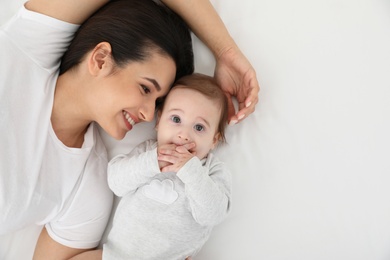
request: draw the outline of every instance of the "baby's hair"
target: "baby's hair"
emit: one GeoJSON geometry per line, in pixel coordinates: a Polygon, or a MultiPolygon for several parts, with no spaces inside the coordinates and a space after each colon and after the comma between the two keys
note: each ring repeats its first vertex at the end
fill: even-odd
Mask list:
{"type": "MultiPolygon", "coordinates": [[[[216,82],[213,77],[203,74],[197,73],[193,73],[193,74],[182,77],[176,81],[173,85],[171,89],[180,88],[191,89],[197,91],[212,100],[219,104],[220,110],[220,118],[217,131],[220,135],[220,139],[219,139],[222,143],[226,143],[225,130],[228,119],[228,111],[227,98],[224,93],[220,87],[216,82]]],[[[163,102],[159,109],[162,111],[164,104],[163,102]]]]}

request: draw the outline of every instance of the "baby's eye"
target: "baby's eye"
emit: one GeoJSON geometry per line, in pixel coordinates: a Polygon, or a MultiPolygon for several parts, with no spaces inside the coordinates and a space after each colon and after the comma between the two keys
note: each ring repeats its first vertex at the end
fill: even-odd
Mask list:
{"type": "Polygon", "coordinates": [[[145,94],[147,94],[151,92],[149,88],[146,86],[145,85],[141,85],[142,88],[145,94]]]}
{"type": "Polygon", "coordinates": [[[171,119],[174,123],[180,123],[181,122],[180,117],[176,116],[172,116],[171,119]]]}
{"type": "Polygon", "coordinates": [[[200,131],[199,132],[204,130],[204,126],[202,125],[197,124],[197,125],[194,126],[194,128],[196,131],[200,131]]]}

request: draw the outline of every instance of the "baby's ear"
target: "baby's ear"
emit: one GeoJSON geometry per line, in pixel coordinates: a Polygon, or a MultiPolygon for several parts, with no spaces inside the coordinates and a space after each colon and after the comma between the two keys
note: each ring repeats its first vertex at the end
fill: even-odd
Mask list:
{"type": "Polygon", "coordinates": [[[158,131],[158,127],[162,112],[161,109],[158,109],[156,115],[156,121],[155,130],[158,131]]]}
{"type": "Polygon", "coordinates": [[[218,131],[218,133],[216,133],[213,139],[213,143],[212,148],[213,150],[217,145],[218,144],[221,137],[221,135],[218,131]]]}

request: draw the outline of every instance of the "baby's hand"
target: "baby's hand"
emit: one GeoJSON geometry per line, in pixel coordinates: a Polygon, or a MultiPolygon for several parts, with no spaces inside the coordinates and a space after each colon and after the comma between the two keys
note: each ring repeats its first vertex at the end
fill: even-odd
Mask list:
{"type": "Polygon", "coordinates": [[[158,147],[158,158],[159,166],[162,172],[178,172],[191,158],[195,156],[195,152],[190,152],[189,150],[195,147],[195,143],[187,144],[180,146],[173,144],[169,144],[163,145],[158,147]]]}

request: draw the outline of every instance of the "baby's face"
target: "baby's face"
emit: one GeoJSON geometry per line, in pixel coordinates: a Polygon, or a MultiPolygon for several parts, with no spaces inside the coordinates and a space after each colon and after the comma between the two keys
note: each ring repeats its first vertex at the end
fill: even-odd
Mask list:
{"type": "Polygon", "coordinates": [[[191,89],[183,88],[175,88],[167,96],[163,110],[156,128],[158,132],[158,141],[160,145],[165,144],[172,144],[181,145],[193,142],[197,145],[191,152],[195,151],[198,158],[202,159],[207,156],[210,150],[214,148],[218,141],[218,136],[217,131],[220,114],[220,108],[211,100],[199,92],[191,89]]]}

